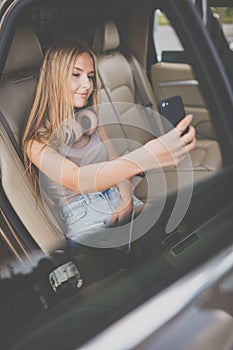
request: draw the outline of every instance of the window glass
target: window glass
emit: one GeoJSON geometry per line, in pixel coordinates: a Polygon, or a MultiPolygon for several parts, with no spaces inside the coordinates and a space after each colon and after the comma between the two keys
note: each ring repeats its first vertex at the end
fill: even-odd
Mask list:
{"type": "Polygon", "coordinates": [[[215,17],[216,18],[217,18],[222,27],[223,32],[231,50],[233,50],[233,8],[222,7],[218,7],[216,8],[212,8],[212,11],[215,17]]]}
{"type": "Polygon", "coordinates": [[[177,36],[175,31],[171,25],[165,14],[163,14],[160,10],[156,10],[154,14],[154,41],[156,49],[158,62],[162,60],[162,55],[164,51],[182,51],[183,49],[182,44],[181,44],[179,39],[177,36]]]}

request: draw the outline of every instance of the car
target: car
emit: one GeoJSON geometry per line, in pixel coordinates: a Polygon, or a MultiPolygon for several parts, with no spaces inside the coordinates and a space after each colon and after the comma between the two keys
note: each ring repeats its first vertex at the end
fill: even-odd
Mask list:
{"type": "Polygon", "coordinates": [[[0,198],[0,316],[1,320],[0,343],[1,349],[11,350],[44,349],[198,349],[231,349],[233,344],[232,334],[233,324],[233,240],[232,236],[233,180],[233,122],[232,45],[233,1],[153,0],[65,0],[0,0],[0,171],[1,175],[0,198]],[[42,59],[48,47],[58,40],[78,40],[91,48],[95,55],[98,74],[99,101],[98,114],[119,155],[132,151],[149,140],[162,135],[168,122],[158,111],[158,106],[164,105],[175,96],[180,96],[186,113],[194,115],[192,123],[196,130],[197,145],[177,167],[159,169],[142,173],[132,179],[135,195],[149,205],[134,221],[116,229],[118,241],[110,241],[107,247],[95,241],[71,251],[66,241],[64,222],[58,210],[45,191],[41,179],[42,202],[37,201],[31,184],[28,179],[22,155],[21,140],[32,102],[42,59]]]}

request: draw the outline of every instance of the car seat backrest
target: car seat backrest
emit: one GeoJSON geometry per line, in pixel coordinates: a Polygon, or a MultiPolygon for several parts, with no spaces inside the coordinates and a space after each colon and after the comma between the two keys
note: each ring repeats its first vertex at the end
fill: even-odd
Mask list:
{"type": "Polygon", "coordinates": [[[37,37],[33,31],[26,27],[19,27],[17,30],[13,39],[3,73],[3,76],[0,88],[0,101],[1,111],[6,118],[9,125],[14,135],[17,142],[20,143],[23,129],[28,116],[32,101],[37,79],[38,72],[43,56],[41,47],[37,37]]]}
{"type": "MultiPolygon", "coordinates": [[[[97,67],[100,80],[102,84],[102,88],[105,92],[105,99],[108,98],[112,103],[116,111],[116,116],[124,132],[125,137],[129,140],[137,140],[136,147],[140,144],[144,144],[152,137],[161,135],[163,131],[161,117],[157,112],[156,103],[156,99],[149,81],[143,68],[134,55],[129,52],[122,52],[120,48],[120,38],[117,27],[112,21],[107,20],[99,25],[96,29],[92,48],[97,57],[97,67]],[[152,114],[147,112],[152,110],[148,106],[148,101],[153,109],[152,114]]],[[[218,143],[214,140],[197,140],[197,146],[190,154],[192,165],[189,170],[184,167],[183,172],[194,172],[194,181],[198,181],[210,176],[215,172],[220,170],[222,166],[222,159],[220,149],[218,143]]],[[[176,169],[169,169],[165,174],[167,185],[167,191],[172,192],[177,189],[176,184],[176,178],[177,176],[176,169]]],[[[155,173],[151,172],[151,189],[153,186],[155,198],[158,192],[155,184],[158,183],[155,173]]],[[[145,181],[145,178],[140,185],[139,198],[146,198],[146,191],[143,187],[149,177],[145,181]]],[[[129,145],[129,149],[133,149],[132,145],[129,145]]],[[[181,164],[180,169],[184,166],[181,164]]]]}
{"type": "Polygon", "coordinates": [[[104,88],[99,87],[99,99],[101,102],[98,107],[98,113],[101,125],[103,124],[108,136],[112,141],[116,150],[118,155],[122,155],[128,152],[130,148],[129,143],[126,136],[121,124],[118,119],[116,110],[115,110],[114,106],[109,99],[104,88]]]}
{"type": "Polygon", "coordinates": [[[13,39],[5,66],[0,88],[0,170],[3,189],[11,205],[26,228],[38,245],[44,251],[50,251],[65,244],[65,240],[61,228],[57,223],[50,211],[41,204],[36,202],[32,188],[25,173],[25,169],[18,152],[20,148],[21,138],[23,129],[28,117],[33,98],[37,80],[37,74],[43,57],[42,52],[38,38],[30,28],[22,27],[18,27],[13,39]],[[14,147],[18,144],[19,147],[14,147]]]}
{"type": "Polygon", "coordinates": [[[110,101],[112,101],[117,112],[118,122],[120,122],[128,139],[137,141],[139,144],[143,144],[154,136],[151,135],[151,125],[148,116],[148,109],[141,106],[141,101],[137,101],[137,90],[135,84],[135,79],[130,62],[126,57],[119,49],[120,39],[117,27],[112,21],[106,21],[96,28],[92,50],[97,54],[97,63],[98,73],[103,87],[110,101]],[[140,111],[137,105],[140,103],[140,111]]]}

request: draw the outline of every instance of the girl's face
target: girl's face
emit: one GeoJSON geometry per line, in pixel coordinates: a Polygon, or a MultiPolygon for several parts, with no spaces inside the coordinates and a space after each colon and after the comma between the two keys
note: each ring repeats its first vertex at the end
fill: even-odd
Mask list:
{"type": "Polygon", "coordinates": [[[93,61],[91,57],[88,53],[83,53],[77,57],[74,63],[72,74],[71,83],[71,91],[73,98],[73,106],[79,108],[84,107],[87,103],[88,99],[93,91],[93,82],[95,74],[94,70],[93,61]]]}

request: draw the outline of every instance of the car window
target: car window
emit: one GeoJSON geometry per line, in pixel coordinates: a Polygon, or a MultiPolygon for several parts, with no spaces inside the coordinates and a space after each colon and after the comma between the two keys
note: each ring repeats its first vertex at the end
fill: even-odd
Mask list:
{"type": "Polygon", "coordinates": [[[223,32],[231,50],[233,50],[233,8],[229,7],[212,7],[211,9],[214,15],[219,22],[223,30],[223,32]]]}
{"type": "Polygon", "coordinates": [[[165,14],[160,11],[159,9],[154,12],[153,36],[156,49],[157,57],[158,61],[162,61],[169,60],[174,62],[176,59],[176,55],[182,55],[183,47],[173,27],[170,23],[165,14]],[[170,54],[170,59],[169,57],[170,54]]]}
{"type": "Polygon", "coordinates": [[[171,24],[166,15],[159,10],[155,10],[153,24],[153,43],[155,47],[155,55],[154,59],[155,63],[150,66],[152,86],[158,100],[162,100],[177,95],[181,96],[184,106],[186,112],[194,115],[193,125],[195,125],[197,134],[200,139],[216,140],[217,137],[213,122],[209,111],[206,105],[198,79],[195,75],[192,65],[192,57],[189,56],[187,50],[185,50],[179,38],[173,25],[171,24]]]}

